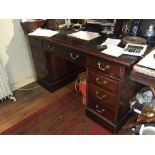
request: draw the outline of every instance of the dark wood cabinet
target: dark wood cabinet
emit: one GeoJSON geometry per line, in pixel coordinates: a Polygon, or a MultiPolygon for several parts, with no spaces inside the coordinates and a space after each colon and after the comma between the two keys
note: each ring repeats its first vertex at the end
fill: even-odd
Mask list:
{"type": "Polygon", "coordinates": [[[42,80],[46,80],[46,79],[48,75],[47,65],[46,62],[45,53],[42,49],[42,40],[41,40],[37,38],[35,38],[29,37],[29,41],[31,49],[31,50],[33,61],[35,68],[37,79],[42,80]]]}
{"type": "Polygon", "coordinates": [[[129,101],[136,93],[141,87],[141,85],[129,79],[129,73],[130,67],[116,63],[112,61],[107,61],[106,59],[102,59],[95,57],[88,57],[88,62],[87,60],[88,65],[87,74],[87,101],[86,114],[93,119],[103,125],[108,127],[112,132],[116,132],[123,123],[123,122],[127,116],[128,113],[130,108],[129,101]]]}
{"type": "Polygon", "coordinates": [[[38,83],[50,91],[53,91],[74,80],[77,76],[80,71],[83,70],[83,67],[79,66],[80,65],[73,64],[69,61],[67,59],[63,59],[61,55],[61,53],[64,53],[65,55],[65,49],[64,51],[63,47],[59,49],[56,45],[51,42],[45,41],[44,39],[37,37],[29,36],[29,43],[31,48],[32,56],[36,72],[37,79],[38,83]]]}
{"type": "Polygon", "coordinates": [[[47,70],[48,75],[47,76],[47,80],[48,82],[52,82],[66,75],[67,73],[67,65],[66,61],[60,58],[56,55],[53,53],[49,53],[48,51],[44,51],[45,55],[47,70]]]}

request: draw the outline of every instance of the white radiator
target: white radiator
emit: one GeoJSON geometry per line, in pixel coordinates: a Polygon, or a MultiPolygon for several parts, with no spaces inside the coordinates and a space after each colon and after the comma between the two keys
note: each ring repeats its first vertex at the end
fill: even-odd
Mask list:
{"type": "Polygon", "coordinates": [[[2,101],[6,99],[7,98],[11,99],[15,101],[15,98],[13,97],[13,93],[10,86],[8,81],[8,77],[6,73],[6,71],[1,60],[0,61],[0,100],[2,101]]]}

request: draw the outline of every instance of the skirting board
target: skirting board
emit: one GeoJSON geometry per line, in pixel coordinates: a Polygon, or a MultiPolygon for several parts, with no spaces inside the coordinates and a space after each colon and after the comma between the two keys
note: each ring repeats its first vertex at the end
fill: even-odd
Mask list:
{"type": "Polygon", "coordinates": [[[25,86],[37,80],[36,79],[34,76],[30,76],[32,77],[27,77],[27,78],[21,81],[11,84],[11,87],[13,91],[25,86]]]}

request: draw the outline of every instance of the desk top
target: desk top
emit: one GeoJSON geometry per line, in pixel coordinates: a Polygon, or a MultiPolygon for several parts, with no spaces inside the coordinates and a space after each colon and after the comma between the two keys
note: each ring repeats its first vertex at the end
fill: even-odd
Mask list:
{"type": "MultiPolygon", "coordinates": [[[[50,41],[57,44],[70,48],[77,50],[78,50],[87,54],[88,54],[101,58],[118,63],[118,64],[123,65],[129,67],[130,67],[136,63],[139,59],[139,57],[126,55],[121,55],[120,57],[116,57],[104,54],[100,52],[102,51],[97,49],[97,45],[101,44],[102,43],[106,40],[106,37],[101,35],[101,36],[90,41],[87,41],[71,37],[67,36],[69,34],[74,32],[72,31],[64,31],[62,30],[57,34],[51,37],[46,37],[34,36],[30,36],[28,37],[42,38],[44,40],[50,41]]],[[[120,43],[119,45],[120,47],[124,47],[123,43],[120,43]]]]}

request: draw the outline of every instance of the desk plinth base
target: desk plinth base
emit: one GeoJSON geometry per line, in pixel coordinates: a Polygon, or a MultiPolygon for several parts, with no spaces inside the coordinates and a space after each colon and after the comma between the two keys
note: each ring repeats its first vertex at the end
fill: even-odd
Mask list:
{"type": "Polygon", "coordinates": [[[50,82],[50,83],[45,80],[40,80],[42,79],[36,81],[38,82],[38,83],[46,89],[51,92],[52,92],[71,82],[75,80],[78,74],[82,72],[83,71],[85,70],[83,69],[81,69],[77,71],[69,74],[65,76],[63,76],[63,77],[52,82],[50,82]]]}
{"type": "Polygon", "coordinates": [[[117,134],[121,128],[128,119],[131,114],[131,113],[130,109],[126,114],[126,115],[123,116],[117,124],[115,124],[107,120],[96,113],[89,108],[87,106],[85,109],[85,113],[87,117],[88,117],[105,128],[110,131],[114,134],[117,134]]]}

